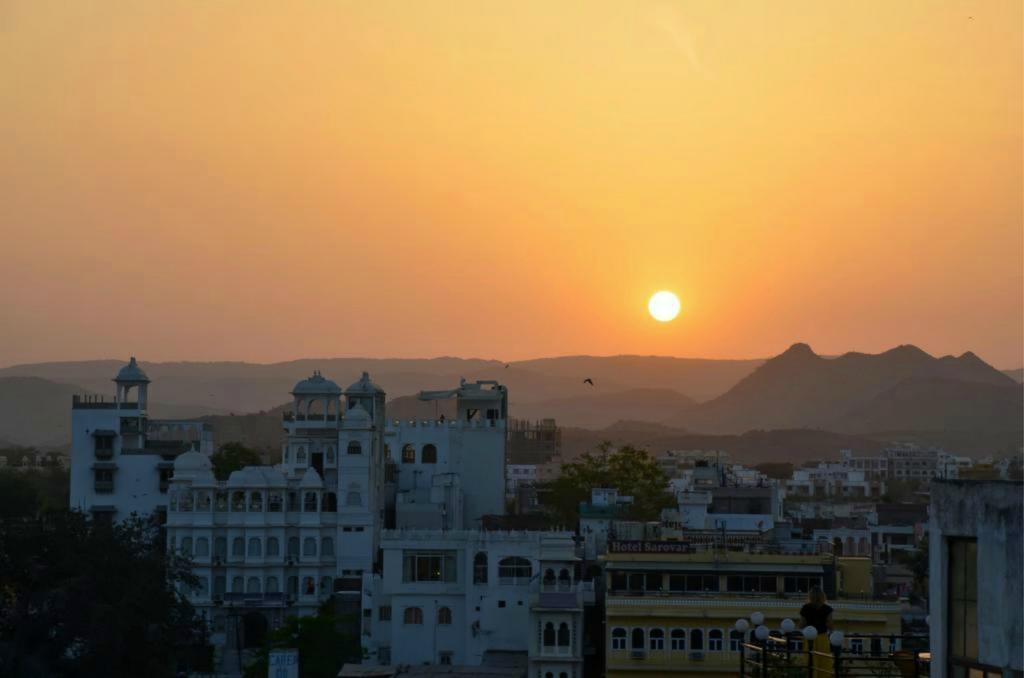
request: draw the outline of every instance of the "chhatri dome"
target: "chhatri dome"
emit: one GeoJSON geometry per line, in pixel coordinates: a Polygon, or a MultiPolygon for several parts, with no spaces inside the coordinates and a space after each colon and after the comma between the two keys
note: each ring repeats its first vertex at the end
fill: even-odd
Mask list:
{"type": "Polygon", "coordinates": [[[312,376],[297,383],[292,391],[292,395],[341,395],[341,389],[335,382],[322,376],[319,371],[315,371],[312,376]]]}
{"type": "Polygon", "coordinates": [[[123,382],[150,383],[150,380],[144,371],[138,365],[135,357],[132,356],[129,363],[121,368],[118,372],[114,381],[123,382]]]}
{"type": "Polygon", "coordinates": [[[355,382],[348,387],[345,392],[348,395],[384,393],[382,389],[370,379],[368,372],[364,371],[360,379],[355,382]]]}

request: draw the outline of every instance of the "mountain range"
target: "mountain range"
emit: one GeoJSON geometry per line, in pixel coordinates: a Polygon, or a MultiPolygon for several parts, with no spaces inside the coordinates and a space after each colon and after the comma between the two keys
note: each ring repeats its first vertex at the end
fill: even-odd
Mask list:
{"type": "MultiPolygon", "coordinates": [[[[460,379],[495,379],[509,387],[511,415],[527,419],[554,418],[566,429],[565,439],[589,446],[594,435],[617,441],[623,433],[654,445],[698,443],[701,436],[739,436],[730,446],[740,450],[750,446],[749,431],[812,429],[871,441],[916,438],[973,450],[1019,449],[1022,437],[1021,415],[1024,391],[1016,380],[970,353],[936,358],[913,346],[900,346],[880,354],[849,353],[836,357],[818,356],[805,344],[796,344],[770,360],[731,361],[640,356],[575,356],[514,362],[452,358],[418,359],[307,359],[276,364],[226,363],[141,363],[153,381],[150,391],[152,417],[208,416],[218,430],[218,440],[237,439],[276,448],[280,433],[280,409],[295,382],[317,369],[344,387],[365,369],[389,393],[389,416],[401,419],[452,414],[449,403],[422,403],[413,396],[421,389],[449,388],[460,379]]],[[[0,369],[0,442],[57,448],[68,443],[70,395],[84,392],[110,394],[112,377],[124,362],[111,360],[23,365],[0,369]]],[[[794,433],[783,437],[793,445],[794,433]]]]}

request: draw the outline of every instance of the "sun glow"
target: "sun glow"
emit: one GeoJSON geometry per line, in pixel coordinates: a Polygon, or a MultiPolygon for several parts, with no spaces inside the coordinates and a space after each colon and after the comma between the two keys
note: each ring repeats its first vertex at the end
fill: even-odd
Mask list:
{"type": "Polygon", "coordinates": [[[676,318],[680,310],[680,302],[677,296],[673,293],[669,291],[658,291],[650,299],[648,305],[648,309],[652,317],[661,322],[667,322],[676,318]]]}

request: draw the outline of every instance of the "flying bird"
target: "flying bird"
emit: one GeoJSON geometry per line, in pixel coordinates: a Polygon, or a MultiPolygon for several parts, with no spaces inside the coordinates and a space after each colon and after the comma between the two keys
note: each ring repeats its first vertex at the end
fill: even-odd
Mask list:
{"type": "Polygon", "coordinates": [[[583,380],[583,383],[589,384],[590,386],[594,386],[594,383],[592,379],[591,378],[587,378],[583,380]]]}

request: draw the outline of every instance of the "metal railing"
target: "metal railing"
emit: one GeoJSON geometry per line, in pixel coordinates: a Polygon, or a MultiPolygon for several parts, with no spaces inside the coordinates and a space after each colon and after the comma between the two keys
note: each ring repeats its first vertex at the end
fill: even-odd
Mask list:
{"type": "Polygon", "coordinates": [[[787,634],[774,633],[764,641],[743,642],[739,644],[739,675],[743,678],[796,678],[806,676],[810,678],[843,677],[853,678],[862,676],[912,678],[930,675],[930,653],[927,648],[927,636],[912,634],[849,634],[844,639],[851,647],[831,646],[829,652],[814,650],[799,631],[787,634]]]}

